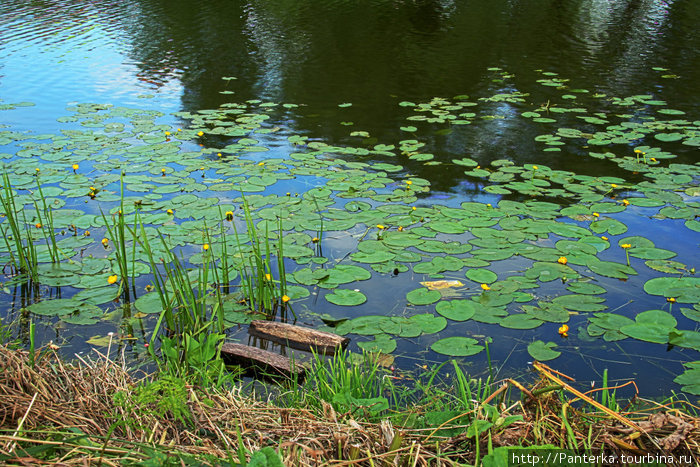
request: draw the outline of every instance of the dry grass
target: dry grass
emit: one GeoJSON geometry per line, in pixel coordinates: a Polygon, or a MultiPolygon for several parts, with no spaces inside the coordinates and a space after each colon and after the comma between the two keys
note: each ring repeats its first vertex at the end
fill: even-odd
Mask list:
{"type": "MultiPolygon", "coordinates": [[[[25,352],[0,347],[0,463],[16,465],[121,465],[141,462],[157,454],[182,463],[193,456],[200,463],[213,465],[237,459],[240,444],[251,453],[265,446],[273,446],[280,454],[285,465],[407,465],[411,466],[452,465],[475,461],[475,441],[464,434],[450,438],[438,438],[434,429],[418,430],[392,426],[391,422],[369,423],[335,412],[329,404],[316,411],[299,408],[281,408],[243,394],[239,391],[214,391],[187,387],[187,403],[193,422],[185,424],[173,417],[155,415],[154,410],[134,410],[133,406],[115,403],[114,394],[122,390],[130,395],[137,382],[125,366],[103,357],[68,364],[50,350],[43,351],[32,367],[25,352]],[[114,424],[122,419],[131,423],[114,424]]],[[[492,430],[490,441],[493,447],[502,446],[548,444],[565,447],[604,449],[609,452],[666,453],[692,456],[697,464],[700,451],[700,419],[689,415],[681,408],[648,403],[648,411],[610,413],[591,405],[587,394],[577,394],[555,371],[543,366],[543,379],[529,390],[514,382],[505,382],[493,393],[488,402],[498,407],[502,415],[521,415],[523,419],[500,431],[492,430]],[[523,389],[523,400],[506,405],[505,396],[514,385],[523,389]],[[564,383],[562,390],[542,390],[554,382],[552,377],[564,383]],[[570,400],[562,399],[561,392],[577,396],[570,400]]],[[[479,447],[481,457],[487,452],[488,435],[483,435],[479,447]]]]}

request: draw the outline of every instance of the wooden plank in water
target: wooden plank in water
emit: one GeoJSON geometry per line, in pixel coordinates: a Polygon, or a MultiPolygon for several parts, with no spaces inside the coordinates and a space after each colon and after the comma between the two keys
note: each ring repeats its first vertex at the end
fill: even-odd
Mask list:
{"type": "Polygon", "coordinates": [[[299,362],[293,363],[291,359],[282,355],[255,347],[234,343],[224,343],[221,349],[221,356],[226,364],[231,364],[240,366],[246,369],[251,370],[259,376],[266,376],[273,377],[278,376],[291,377],[292,374],[297,374],[302,380],[305,375],[305,367],[299,362]]]}
{"type": "Polygon", "coordinates": [[[285,323],[260,320],[255,320],[250,323],[249,330],[249,335],[264,339],[289,347],[300,350],[308,351],[312,350],[320,354],[327,355],[334,354],[337,349],[346,347],[349,342],[349,338],[326,332],[285,323]]]}

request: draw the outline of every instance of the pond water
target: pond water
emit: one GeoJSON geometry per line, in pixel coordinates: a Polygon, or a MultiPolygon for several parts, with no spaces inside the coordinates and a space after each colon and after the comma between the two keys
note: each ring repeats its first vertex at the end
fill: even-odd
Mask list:
{"type": "MultiPolygon", "coordinates": [[[[491,361],[503,376],[525,374],[533,355],[581,381],[600,380],[606,368],[613,382],[635,378],[643,395],[656,396],[681,389],[700,394],[700,370],[683,365],[700,359],[700,281],[694,271],[698,258],[700,107],[700,4],[696,1],[551,0],[542,2],[362,1],[229,2],[145,1],[100,2],[4,0],[0,12],[0,154],[18,205],[35,214],[21,219],[38,245],[49,243],[35,196],[38,178],[55,215],[54,224],[63,251],[59,267],[50,267],[49,248],[39,250],[39,287],[24,291],[7,265],[0,314],[26,341],[28,317],[37,322],[40,344],[53,340],[69,355],[103,343],[111,331],[134,359],[142,359],[157,316],[149,303],[128,312],[106,279],[117,272],[113,244],[103,247],[99,240],[109,236],[100,213],[119,210],[120,173],[124,171],[127,218],[139,202],[151,235],[162,231],[194,267],[225,243],[220,234],[244,229],[241,193],[249,200],[260,235],[274,237],[277,215],[283,218],[292,304],[300,323],[323,328],[322,317],[356,344],[372,342],[396,356],[396,364],[408,368],[456,356],[476,375],[487,369],[486,338],[491,361]],[[463,283],[434,293],[419,283],[444,279],[463,283]],[[222,221],[217,205],[236,213],[233,223],[222,221]],[[570,328],[565,338],[557,331],[564,323],[570,328]]],[[[143,250],[137,250],[142,263],[133,284],[140,298],[153,280],[143,250]]],[[[3,263],[11,263],[12,237],[4,221],[3,263]]],[[[229,322],[244,322],[250,317],[229,307],[229,322]]],[[[230,339],[245,339],[245,326],[233,325],[230,339]]]]}

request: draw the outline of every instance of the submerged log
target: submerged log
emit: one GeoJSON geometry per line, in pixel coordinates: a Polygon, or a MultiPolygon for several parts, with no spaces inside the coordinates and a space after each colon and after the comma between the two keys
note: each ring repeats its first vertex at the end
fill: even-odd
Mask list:
{"type": "Polygon", "coordinates": [[[239,366],[254,373],[258,376],[269,377],[273,378],[278,376],[291,377],[294,373],[302,380],[305,375],[305,367],[299,362],[293,362],[289,357],[283,356],[277,353],[250,346],[234,343],[224,343],[221,349],[221,355],[225,363],[239,366]]]}
{"type": "Polygon", "coordinates": [[[312,350],[320,354],[327,355],[331,355],[335,353],[337,349],[346,347],[349,342],[348,338],[331,333],[284,323],[259,320],[255,320],[250,323],[249,330],[249,335],[264,339],[292,348],[300,350],[308,351],[312,350]]]}

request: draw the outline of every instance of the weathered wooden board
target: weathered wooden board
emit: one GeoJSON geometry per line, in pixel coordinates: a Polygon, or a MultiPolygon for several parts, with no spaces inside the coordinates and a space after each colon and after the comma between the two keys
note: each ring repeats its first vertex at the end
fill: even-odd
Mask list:
{"type": "Polygon", "coordinates": [[[331,355],[335,353],[337,349],[346,347],[349,342],[348,338],[331,333],[285,323],[260,320],[255,320],[250,323],[249,330],[249,335],[264,339],[289,347],[300,350],[310,351],[312,350],[320,354],[327,355],[331,355]]]}
{"type": "Polygon", "coordinates": [[[261,349],[256,347],[233,343],[224,343],[221,349],[221,355],[225,363],[237,365],[252,371],[259,376],[266,376],[271,377],[280,376],[289,377],[294,374],[303,379],[305,375],[305,367],[298,362],[294,362],[289,358],[274,352],[261,349]]]}

